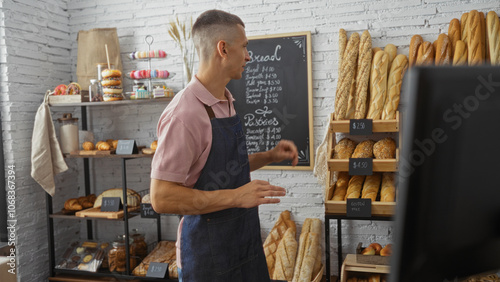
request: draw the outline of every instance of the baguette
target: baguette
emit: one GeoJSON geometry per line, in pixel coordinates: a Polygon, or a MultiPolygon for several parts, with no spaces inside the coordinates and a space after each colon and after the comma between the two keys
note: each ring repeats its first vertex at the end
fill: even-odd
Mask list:
{"type": "Polygon", "coordinates": [[[395,200],[395,185],[394,180],[395,182],[395,176],[393,172],[384,172],[382,175],[382,182],[380,194],[381,194],[380,201],[383,202],[394,202],[395,200]]]}
{"type": "Polygon", "coordinates": [[[410,42],[409,57],[409,65],[411,66],[415,65],[417,60],[418,50],[420,46],[424,41],[422,37],[419,35],[413,35],[410,42]]]}
{"type": "Polygon", "coordinates": [[[469,13],[463,13],[461,17],[460,23],[461,25],[461,40],[467,45],[468,45],[469,39],[468,29],[467,27],[469,19],[469,13]]]}
{"type": "Polygon", "coordinates": [[[301,232],[301,234],[303,233],[307,233],[311,232],[319,234],[321,234],[322,226],[321,220],[318,218],[306,218],[303,225],[301,232]]]}
{"type": "Polygon", "coordinates": [[[361,192],[365,178],[365,176],[363,175],[354,175],[350,178],[345,200],[350,199],[355,199],[360,198],[361,192]]]}
{"type": "Polygon", "coordinates": [[[337,180],[335,184],[335,190],[333,191],[333,195],[331,199],[331,200],[336,201],[343,201],[345,198],[347,191],[349,180],[350,178],[349,173],[344,171],[345,172],[339,172],[337,180]]]}
{"type": "Polygon", "coordinates": [[[296,231],[296,226],[295,222],[291,220],[290,211],[286,210],[281,213],[279,217],[265,241],[263,246],[266,258],[268,268],[271,278],[274,271],[276,255],[277,248],[285,233],[287,229],[291,229],[296,231]]]}
{"type": "Polygon", "coordinates": [[[297,280],[295,280],[295,272],[294,275],[293,281],[302,282],[309,282],[312,280],[313,270],[319,248],[319,244],[320,236],[316,233],[310,232],[306,234],[307,236],[306,247],[304,251],[304,257],[303,257],[297,280]]]}
{"type": "Polygon", "coordinates": [[[387,86],[388,92],[387,97],[382,113],[381,119],[384,120],[391,119],[395,119],[396,113],[399,103],[400,99],[400,95],[402,84],[403,78],[405,73],[408,68],[408,60],[406,56],[402,54],[397,55],[392,64],[389,74],[387,86]]]}
{"type": "Polygon", "coordinates": [[[496,12],[490,11],[487,15],[486,22],[487,36],[488,46],[488,50],[490,61],[492,65],[500,65],[500,21],[498,16],[496,12]]]}
{"type": "Polygon", "coordinates": [[[375,54],[380,51],[383,51],[382,48],[378,47],[373,47],[372,50],[372,56],[373,58],[375,54]]]}
{"type": "Polygon", "coordinates": [[[370,33],[366,29],[362,34],[360,42],[358,61],[356,76],[355,95],[355,106],[354,119],[361,119],[365,118],[367,105],[368,89],[369,82],[370,76],[370,71],[372,60],[372,41],[370,33]]]}
{"type": "Polygon", "coordinates": [[[293,277],[292,281],[298,281],[300,274],[300,272],[302,265],[304,257],[305,256],[309,233],[305,232],[301,232],[299,239],[298,253],[296,259],[293,277]]]}
{"type": "Polygon", "coordinates": [[[354,151],[356,146],[354,141],[348,138],[343,138],[335,145],[333,158],[336,159],[346,159],[350,158],[354,151]]]}
{"type": "Polygon", "coordinates": [[[367,199],[367,198],[371,199],[372,202],[376,200],[378,194],[380,189],[381,180],[382,176],[380,172],[373,172],[373,174],[371,175],[366,176],[363,186],[361,196],[361,198],[367,199]]]}
{"type": "Polygon", "coordinates": [[[454,54],[456,43],[459,40],[461,40],[461,32],[460,21],[456,18],[455,18],[451,20],[450,23],[448,31],[448,36],[450,40],[451,44],[451,54],[454,54]]]}
{"type": "Polygon", "coordinates": [[[467,47],[465,43],[461,40],[458,40],[456,43],[454,56],[453,59],[453,63],[451,63],[455,66],[462,66],[467,65],[467,47]]]}
{"type": "Polygon", "coordinates": [[[346,118],[347,106],[350,90],[352,86],[352,82],[355,74],[356,63],[359,50],[359,44],[360,38],[358,33],[353,33],[350,37],[346,47],[342,61],[341,67],[339,70],[339,74],[336,93],[335,104],[335,120],[343,120],[346,118]]]}
{"type": "Polygon", "coordinates": [[[483,12],[479,12],[480,30],[480,44],[482,51],[482,62],[486,62],[487,57],[486,38],[486,27],[485,16],[483,12]]]}
{"type": "Polygon", "coordinates": [[[435,51],[435,64],[438,65],[447,65],[451,63],[452,62],[451,43],[449,37],[445,34],[443,33],[439,35],[436,46],[435,51]]]}
{"type": "Polygon", "coordinates": [[[416,65],[432,65],[435,60],[435,58],[433,44],[427,41],[425,41],[420,45],[418,50],[417,55],[416,65]]]}
{"type": "Polygon", "coordinates": [[[295,238],[296,232],[290,227],[285,233],[283,238],[280,242],[276,254],[276,258],[275,269],[272,278],[276,280],[286,280],[288,281],[293,279],[293,275],[296,259],[297,254],[298,244],[295,238]]]}
{"type": "Polygon", "coordinates": [[[468,65],[480,65],[483,61],[483,53],[481,43],[481,22],[479,13],[477,10],[473,10],[469,13],[467,26],[469,39],[468,37],[468,65]]]}
{"type": "Polygon", "coordinates": [[[353,77],[349,95],[347,106],[346,114],[345,119],[352,119],[354,118],[355,110],[355,101],[356,89],[355,91],[356,82],[357,66],[355,66],[354,76],[353,77]]]}
{"type": "Polygon", "coordinates": [[[368,139],[370,140],[365,140],[359,143],[356,147],[352,155],[352,158],[373,158],[373,147],[375,143],[375,141],[368,139]]]}
{"type": "Polygon", "coordinates": [[[397,47],[393,44],[387,44],[384,49],[384,50],[388,55],[388,72],[389,74],[390,70],[393,61],[397,55],[397,47]]]}
{"type": "Polygon", "coordinates": [[[373,58],[372,65],[370,80],[370,104],[368,110],[367,118],[370,119],[377,120],[381,118],[381,116],[387,93],[387,77],[388,55],[385,51],[377,52],[373,58]]]}
{"type": "Polygon", "coordinates": [[[347,43],[347,34],[345,30],[341,28],[339,31],[339,52],[338,61],[339,70],[342,65],[342,61],[345,51],[347,43]]]}

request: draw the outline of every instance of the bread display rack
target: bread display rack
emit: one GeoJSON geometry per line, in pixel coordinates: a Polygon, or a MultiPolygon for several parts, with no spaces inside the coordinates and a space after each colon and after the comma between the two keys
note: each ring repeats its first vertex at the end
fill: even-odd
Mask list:
{"type": "MultiPolygon", "coordinates": [[[[343,260],[342,249],[342,220],[359,220],[382,221],[391,221],[394,214],[396,202],[385,202],[373,201],[371,204],[371,216],[367,217],[355,217],[347,215],[347,201],[334,201],[325,199],[325,240],[326,274],[326,281],[329,282],[331,278],[330,259],[330,220],[337,220],[337,234],[338,270],[339,276],[345,269],[345,265],[342,264],[343,260]]],[[[328,144],[328,162],[327,183],[325,189],[326,192],[334,183],[334,172],[339,171],[349,171],[349,159],[333,159],[333,150],[336,144],[337,133],[349,134],[350,128],[351,120],[340,120],[338,121],[334,119],[334,114],[331,114],[329,123],[328,144]]],[[[400,129],[400,114],[398,110],[395,119],[389,120],[372,120],[372,133],[399,133],[400,129]]],[[[396,159],[373,159],[373,172],[395,172],[398,170],[399,154],[399,150],[396,149],[396,159]]],[[[385,267],[383,273],[388,273],[388,267],[385,267]]]]}
{"type": "MultiPolygon", "coordinates": [[[[120,211],[121,215],[106,217],[87,215],[83,217],[75,215],[69,215],[58,212],[54,213],[52,198],[47,192],[46,197],[47,224],[48,238],[49,260],[49,281],[63,281],[58,276],[67,278],[68,276],[76,278],[74,281],[82,281],[77,277],[95,277],[96,280],[103,277],[113,277],[120,280],[128,280],[132,279],[136,280],[159,281],[179,281],[176,279],[164,279],[148,277],[132,276],[132,270],[130,266],[129,219],[134,216],[138,215],[136,209],[127,206],[127,180],[126,165],[128,160],[144,158],[152,158],[153,155],[140,153],[129,155],[118,155],[114,154],[106,155],[73,155],[69,154],[64,157],[69,158],[79,158],[83,159],[85,195],[91,195],[89,160],[92,158],[121,159],[121,171],[123,195],[123,210],[120,211]],[[87,239],[94,240],[93,227],[93,222],[97,220],[108,220],[123,221],[126,248],[126,274],[120,274],[114,273],[107,271],[90,272],[86,271],[61,269],[55,268],[56,264],[55,250],[54,219],[73,219],[86,221],[87,239]]],[[[139,101],[132,101],[124,100],[120,101],[101,103],[78,103],[58,104],[50,105],[56,107],[80,106],[82,117],[82,130],[87,130],[87,106],[127,105],[135,104],[139,101]]],[[[153,103],[162,102],[166,103],[172,99],[166,98],[152,100],[148,99],[143,99],[142,103],[153,103]]],[[[159,216],[156,220],[158,242],[161,242],[161,221],[159,216]]]]}

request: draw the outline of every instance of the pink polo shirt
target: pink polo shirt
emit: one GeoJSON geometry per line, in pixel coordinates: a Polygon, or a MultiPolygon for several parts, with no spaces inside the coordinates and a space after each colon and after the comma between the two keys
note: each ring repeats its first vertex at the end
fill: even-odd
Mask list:
{"type": "MultiPolygon", "coordinates": [[[[180,183],[184,186],[191,188],[195,185],[208,158],[212,142],[212,130],[209,118],[203,104],[210,106],[214,112],[216,118],[223,118],[232,116],[236,114],[233,103],[234,99],[230,92],[226,88],[225,93],[227,100],[219,100],[212,95],[198,79],[195,75],[186,88],[179,92],[167,106],[160,117],[157,128],[158,145],[152,161],[151,172],[151,178],[180,183]]],[[[177,244],[177,265],[181,268],[180,249],[180,244],[182,225],[182,219],[178,228],[177,244]]]]}

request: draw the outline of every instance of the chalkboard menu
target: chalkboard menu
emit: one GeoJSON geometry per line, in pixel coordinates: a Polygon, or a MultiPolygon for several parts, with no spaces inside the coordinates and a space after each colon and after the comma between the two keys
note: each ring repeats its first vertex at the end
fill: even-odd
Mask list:
{"type": "Polygon", "coordinates": [[[269,165],[264,169],[296,169],[307,170],[313,168],[313,159],[312,86],[311,55],[310,32],[295,33],[248,37],[249,43],[247,47],[251,60],[247,63],[241,79],[237,80],[231,80],[227,87],[235,97],[235,108],[242,121],[247,140],[247,148],[249,154],[266,151],[275,147],[281,139],[291,140],[296,144],[299,154],[299,164],[293,168],[290,161],[286,161],[269,165]]]}

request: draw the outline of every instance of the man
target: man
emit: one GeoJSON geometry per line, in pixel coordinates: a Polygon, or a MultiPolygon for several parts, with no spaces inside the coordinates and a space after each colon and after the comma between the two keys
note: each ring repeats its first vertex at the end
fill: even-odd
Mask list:
{"type": "Polygon", "coordinates": [[[281,200],[276,197],[285,195],[285,189],[261,180],[250,180],[250,172],[270,163],[291,160],[294,166],[298,161],[298,152],[293,142],[283,140],[271,151],[248,155],[241,123],[234,109],[232,94],[225,88],[230,79],[240,79],[246,64],[250,59],[247,49],[248,41],[245,34],[244,24],[239,17],[222,11],[210,10],[201,14],[192,27],[193,40],[200,59],[198,72],[186,88],[178,93],[162,114],[158,126],[158,147],[152,162],[151,183],[151,198],[154,209],[160,213],[171,213],[184,215],[179,225],[177,245],[177,258],[180,281],[210,281],[225,282],[250,281],[261,282],[270,280],[262,245],[258,212],[258,205],[277,203],[281,200]]]}

